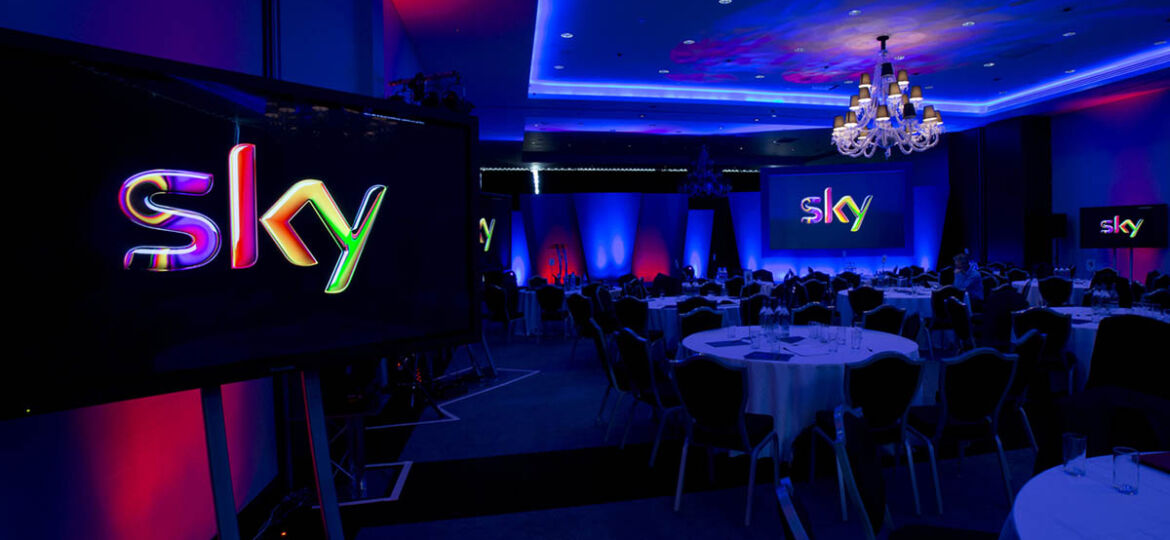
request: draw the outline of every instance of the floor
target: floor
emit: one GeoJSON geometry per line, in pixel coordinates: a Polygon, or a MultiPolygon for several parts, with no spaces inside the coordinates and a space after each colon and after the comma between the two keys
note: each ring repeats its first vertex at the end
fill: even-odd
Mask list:
{"type": "MultiPolygon", "coordinates": [[[[367,421],[366,446],[369,463],[409,461],[413,463],[398,500],[343,508],[345,526],[361,540],[400,538],[689,538],[693,537],[780,538],[782,527],[771,485],[770,465],[761,464],[751,526],[743,526],[747,473],[747,457],[716,456],[714,482],[709,481],[702,453],[692,453],[680,513],[671,509],[681,443],[681,429],[670,429],[655,468],[647,466],[653,430],[647,409],[636,415],[625,450],[616,447],[626,425],[620,419],[608,442],[604,441],[606,426],[596,420],[606,383],[591,343],[583,339],[571,358],[572,341],[560,338],[516,338],[509,344],[500,338],[490,341],[495,364],[501,371],[500,378],[464,388],[457,385],[435,396],[443,411],[428,408],[415,415],[421,425],[377,429],[376,425],[401,422],[378,417],[367,421]]],[[[939,464],[946,513],[937,515],[924,456],[916,463],[924,515],[915,515],[905,463],[888,463],[886,474],[891,514],[895,525],[930,524],[983,532],[994,539],[1010,512],[994,452],[973,447],[961,464],[952,451],[939,464]]],[[[827,469],[813,482],[809,482],[806,459],[783,467],[795,482],[796,495],[809,512],[810,527],[818,539],[857,538],[862,535],[859,519],[842,522],[836,496],[835,475],[827,469]]],[[[1015,492],[1031,476],[1034,454],[1020,436],[1005,436],[1015,492]]],[[[447,369],[453,372],[469,365],[466,354],[457,354],[447,369]]]]}

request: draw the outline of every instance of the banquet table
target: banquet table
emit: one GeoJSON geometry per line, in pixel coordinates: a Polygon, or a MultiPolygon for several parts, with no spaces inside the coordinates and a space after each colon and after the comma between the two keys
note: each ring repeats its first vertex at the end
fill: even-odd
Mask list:
{"type": "MultiPolygon", "coordinates": [[[[1043,299],[1039,289],[1038,280],[1033,279],[1026,281],[1015,281],[1011,284],[1018,292],[1022,292],[1027,283],[1031,282],[1026,299],[1029,304],[1035,306],[1043,305],[1043,299]]],[[[1067,305],[1072,306],[1080,306],[1086,293],[1089,289],[1090,283],[1088,280],[1079,280],[1073,280],[1073,288],[1067,305]]]]}
{"type": "MultiPolygon", "coordinates": [[[[918,346],[914,341],[892,334],[863,330],[860,349],[851,349],[848,337],[849,329],[845,329],[846,344],[836,344],[836,350],[831,352],[832,345],[808,338],[810,326],[791,326],[791,338],[796,342],[782,344],[779,349],[783,359],[755,358],[774,350],[767,345],[755,350],[746,339],[752,327],[734,327],[735,337],[731,336],[728,328],[696,333],[683,339],[679,351],[685,355],[702,354],[720,359],[730,365],[746,366],[748,378],[748,412],[772,415],[786,457],[791,457],[791,444],[802,429],[814,422],[817,411],[831,409],[844,402],[844,365],[862,361],[878,352],[895,351],[913,358],[918,358],[918,346]],[[743,340],[737,344],[725,343],[737,339],[743,340]]],[[[837,327],[828,327],[836,336],[837,327]]]]}
{"type": "Polygon", "coordinates": [[[1143,464],[1139,472],[1138,493],[1129,495],[1123,494],[1112,488],[1112,455],[1088,458],[1085,476],[1076,477],[1063,473],[1063,466],[1054,467],[1030,479],[1016,497],[1010,514],[1001,532],[1000,540],[1153,539],[1170,538],[1170,474],[1143,464]]]}
{"type": "MultiPolygon", "coordinates": [[[[1072,315],[1072,328],[1066,349],[1074,354],[1076,358],[1075,371],[1075,385],[1078,390],[1083,389],[1087,382],[1091,366],[1091,360],[1100,319],[1100,316],[1095,316],[1090,307],[1059,307],[1051,309],[1059,313],[1072,315]]],[[[1123,308],[1112,308],[1107,315],[1138,314],[1147,315],[1137,310],[1123,308]]]]}
{"type": "MultiPolygon", "coordinates": [[[[917,313],[924,319],[930,317],[932,313],[931,302],[931,288],[882,288],[884,295],[883,304],[891,305],[906,310],[906,316],[917,313]]],[[[849,303],[848,292],[843,290],[838,293],[836,306],[841,318],[841,323],[846,326],[850,326],[855,316],[849,303]]],[[[857,313],[856,317],[860,319],[861,315],[857,313]]]]}
{"type": "MultiPolygon", "coordinates": [[[[523,335],[530,336],[538,334],[542,328],[541,315],[541,310],[535,289],[530,289],[527,288],[519,290],[518,301],[518,307],[523,316],[523,335]]],[[[615,299],[621,294],[622,290],[620,287],[610,287],[610,293],[615,299]]],[[[565,291],[566,300],[571,294],[580,294],[580,288],[565,291]]],[[[567,310],[567,305],[562,307],[567,310]]]]}
{"type": "MultiPolygon", "coordinates": [[[[678,301],[685,300],[689,296],[676,296],[674,297],[660,297],[648,299],[648,329],[654,331],[661,331],[668,349],[673,349],[677,346],[680,336],[680,324],[677,306],[678,301]]],[[[708,298],[717,303],[717,308],[723,315],[722,327],[735,326],[741,324],[741,319],[738,299],[725,296],[709,296],[708,298]]]]}

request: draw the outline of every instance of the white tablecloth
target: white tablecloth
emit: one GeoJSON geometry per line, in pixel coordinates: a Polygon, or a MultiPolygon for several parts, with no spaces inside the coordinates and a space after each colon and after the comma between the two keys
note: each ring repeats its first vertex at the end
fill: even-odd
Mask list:
{"type": "Polygon", "coordinates": [[[1065,540],[1086,539],[1149,540],[1170,538],[1170,475],[1148,466],[1140,467],[1138,493],[1130,495],[1121,494],[1112,487],[1112,455],[1087,459],[1086,476],[1076,477],[1065,474],[1061,466],[1050,469],[1030,479],[1016,497],[1013,507],[1001,534],[1001,540],[1065,540]]]}
{"type": "MultiPolygon", "coordinates": [[[[1090,282],[1086,280],[1074,280],[1071,294],[1067,306],[1080,306],[1083,300],[1085,294],[1089,287],[1090,282]]],[[[1037,306],[1042,305],[1043,301],[1039,288],[1037,279],[1030,279],[1031,284],[1026,299],[1030,305],[1037,306]]],[[[1024,287],[1029,281],[1013,281],[1012,285],[1017,291],[1022,292],[1024,287]]]]}
{"type": "MultiPolygon", "coordinates": [[[[863,331],[861,348],[853,351],[848,344],[838,345],[837,352],[829,352],[829,345],[808,339],[793,345],[785,345],[782,352],[796,355],[787,361],[751,360],[744,358],[749,354],[757,351],[746,342],[742,345],[715,348],[708,343],[729,340],[728,330],[722,329],[697,333],[683,339],[681,347],[687,355],[698,353],[722,359],[732,365],[745,365],[748,371],[748,412],[772,415],[786,456],[790,456],[791,443],[803,428],[813,423],[817,411],[831,409],[844,402],[843,384],[845,364],[859,362],[879,352],[896,351],[913,358],[918,357],[918,346],[915,342],[895,335],[873,331],[863,331]]],[[[797,337],[808,337],[809,327],[792,326],[791,335],[797,337]]],[[[736,327],[737,336],[744,339],[749,333],[748,327],[736,327]]],[[[834,333],[840,327],[829,327],[834,333]]]]}
{"type": "MultiPolygon", "coordinates": [[[[652,298],[648,300],[648,330],[662,331],[665,344],[669,349],[674,349],[679,342],[680,326],[677,303],[689,297],[686,296],[679,296],[675,297],[668,297],[652,298]]],[[[723,327],[738,326],[741,322],[738,300],[723,296],[706,297],[716,302],[731,301],[732,303],[717,305],[718,309],[723,315],[723,327]]]]}
{"type": "MultiPolygon", "coordinates": [[[[919,289],[919,293],[911,289],[892,288],[884,290],[884,303],[906,310],[906,316],[917,313],[924,319],[931,316],[932,310],[930,302],[931,294],[931,289],[919,289]]],[[[847,291],[839,291],[836,305],[841,317],[841,323],[847,326],[851,325],[854,317],[851,306],[849,303],[847,291]]]]}
{"type": "MultiPolygon", "coordinates": [[[[522,334],[529,336],[539,334],[542,327],[541,316],[541,308],[535,290],[531,289],[520,289],[518,297],[518,307],[523,316],[522,334]]],[[[611,296],[616,300],[622,294],[622,289],[618,287],[610,287],[611,296]]],[[[571,294],[580,294],[580,289],[573,289],[566,291],[565,296],[566,300],[571,294]]],[[[567,305],[563,305],[562,309],[567,309],[567,305]]]]}

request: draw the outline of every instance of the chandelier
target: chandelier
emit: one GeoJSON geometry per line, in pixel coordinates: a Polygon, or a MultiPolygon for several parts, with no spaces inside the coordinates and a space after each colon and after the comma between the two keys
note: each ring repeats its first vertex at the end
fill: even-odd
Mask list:
{"type": "Polygon", "coordinates": [[[871,157],[878,148],[884,149],[887,159],[895,147],[905,154],[928,149],[936,145],[943,130],[941,115],[931,106],[923,106],[922,89],[918,86],[910,87],[907,71],[903,69],[895,72],[886,47],[889,36],[876,37],[881,44],[880,55],[872,77],[867,73],[861,74],[858,94],[851,96],[849,109],[845,116],[835,116],[831,141],[841,154],[851,157],[871,157]],[[919,120],[919,108],[923,114],[919,120]]]}
{"type": "Polygon", "coordinates": [[[698,158],[694,163],[694,167],[680,187],[680,191],[691,197],[701,198],[708,197],[712,198],[726,196],[731,190],[731,184],[721,176],[723,175],[714,171],[714,162],[710,160],[706,145],[702,145],[698,158]]]}

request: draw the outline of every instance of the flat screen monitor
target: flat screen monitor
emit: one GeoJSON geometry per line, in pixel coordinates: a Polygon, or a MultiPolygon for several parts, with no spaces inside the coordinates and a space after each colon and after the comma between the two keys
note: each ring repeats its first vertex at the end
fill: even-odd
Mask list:
{"type": "Polygon", "coordinates": [[[476,225],[472,146],[477,139],[475,119],[452,113],[390,104],[381,100],[19,34],[0,32],[0,102],[5,103],[3,162],[10,224],[8,332],[0,416],[7,417],[227,382],[322,363],[372,358],[423,345],[466,341],[477,334],[475,280],[476,225]]]}
{"type": "Polygon", "coordinates": [[[774,168],[761,170],[763,234],[770,250],[836,250],[878,248],[901,248],[906,246],[907,171],[903,166],[885,167],[774,168]]]}
{"type": "Polygon", "coordinates": [[[1166,248],[1168,236],[1167,204],[1152,204],[1148,205],[1113,206],[1103,207],[1086,207],[1080,209],[1080,247],[1085,248],[1166,248]]]}

